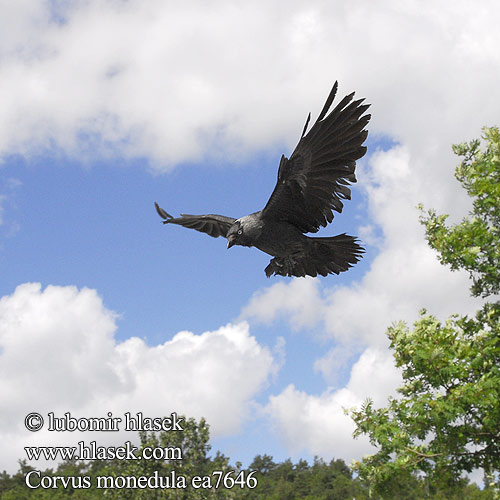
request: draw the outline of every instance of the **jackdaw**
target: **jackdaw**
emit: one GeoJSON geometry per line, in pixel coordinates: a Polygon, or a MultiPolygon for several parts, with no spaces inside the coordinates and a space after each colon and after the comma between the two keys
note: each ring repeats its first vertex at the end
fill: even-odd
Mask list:
{"type": "Polygon", "coordinates": [[[214,214],[204,215],[181,214],[180,218],[174,218],[155,203],[156,210],[165,224],[176,224],[202,232],[214,237],[227,237],[227,248],[237,245],[257,248],[273,257],[265,270],[266,276],[276,275],[297,277],[336,274],[347,270],[359,260],[364,252],[357,239],[344,233],[330,237],[309,237],[303,233],[315,233],[334,219],[333,211],[341,213],[344,199],[350,199],[349,184],[356,182],[355,172],[356,162],[367,152],[363,143],[369,133],[364,129],[372,115],[364,114],[370,105],[362,104],[365,99],[353,100],[354,92],[341,100],[332,111],[328,113],[336,94],[338,85],[336,81],[317,120],[308,133],[307,129],[311,116],[309,112],[300,140],[290,158],[281,156],[276,185],[264,209],[238,219],[214,214]]]}

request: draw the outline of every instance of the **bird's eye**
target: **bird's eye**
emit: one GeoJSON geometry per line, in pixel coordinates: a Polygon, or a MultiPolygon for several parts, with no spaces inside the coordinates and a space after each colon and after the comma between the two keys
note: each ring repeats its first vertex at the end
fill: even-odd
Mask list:
{"type": "Polygon", "coordinates": [[[237,231],[237,234],[240,235],[242,234],[242,230],[241,229],[237,231]]]}

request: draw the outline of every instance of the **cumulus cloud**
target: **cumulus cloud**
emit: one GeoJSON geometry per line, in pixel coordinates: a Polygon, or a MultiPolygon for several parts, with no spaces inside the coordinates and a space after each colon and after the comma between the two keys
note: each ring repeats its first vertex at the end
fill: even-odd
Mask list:
{"type": "MultiPolygon", "coordinates": [[[[40,285],[32,283],[19,286],[13,293],[0,299],[0,399],[9,402],[0,416],[1,439],[5,446],[0,468],[11,469],[23,454],[23,446],[67,444],[74,445],[82,436],[44,432],[30,433],[24,428],[24,416],[33,410],[45,415],[51,411],[60,416],[69,411],[76,417],[103,417],[109,410],[117,417],[128,411],[152,417],[169,415],[173,411],[198,418],[205,417],[211,426],[213,436],[228,435],[236,432],[251,411],[252,399],[264,386],[275,368],[270,351],[256,342],[246,323],[229,324],[211,332],[205,332],[200,335],[185,331],[160,345],[149,346],[141,339],[133,337],[119,343],[114,339],[116,315],[104,306],[95,290],[50,286],[42,290],[40,285]]],[[[93,438],[117,444],[136,437],[125,434],[105,435],[100,434],[93,438]]]]}
{"type": "MultiPolygon", "coordinates": [[[[428,199],[425,190],[426,183],[414,175],[420,163],[413,159],[405,147],[397,146],[387,151],[374,154],[369,163],[370,169],[365,169],[365,188],[372,222],[381,230],[382,236],[378,247],[372,247],[367,250],[375,254],[369,270],[360,281],[345,285],[335,283],[342,280],[342,275],[331,279],[332,286],[326,286],[327,280],[295,279],[287,284],[280,282],[255,293],[248,305],[243,308],[242,317],[265,323],[283,317],[294,327],[310,327],[319,322],[323,324],[324,331],[345,348],[386,345],[385,330],[393,321],[402,320],[410,323],[417,317],[419,309],[426,307],[430,312],[444,317],[456,312],[469,313],[477,309],[479,301],[469,298],[469,281],[467,272],[453,272],[439,263],[436,253],[429,248],[424,237],[424,232],[418,221],[419,214],[416,207],[420,197],[428,199]]],[[[325,357],[320,365],[325,369],[325,357]]]]}
{"type": "Polygon", "coordinates": [[[350,379],[346,387],[335,391],[327,390],[319,395],[310,395],[290,385],[278,395],[271,397],[266,409],[275,426],[276,431],[286,446],[292,453],[299,454],[304,451],[311,454],[320,456],[325,459],[342,458],[348,462],[360,458],[372,450],[367,438],[363,436],[353,441],[354,422],[343,411],[359,405],[369,396],[377,406],[383,404],[388,393],[393,392],[401,381],[400,374],[393,364],[392,356],[385,351],[370,348],[366,350],[352,368],[350,379]]]}
{"type": "MultiPolygon", "coordinates": [[[[314,362],[314,370],[322,375],[327,387],[320,395],[308,394],[290,385],[283,392],[271,398],[267,408],[277,432],[290,452],[298,454],[303,451],[326,458],[341,457],[349,462],[371,451],[366,438],[352,442],[353,422],[344,413],[344,407],[359,406],[367,396],[381,406],[400,383],[401,377],[395,368],[385,332],[395,320],[404,320],[411,325],[422,307],[443,318],[453,313],[472,313],[480,302],[469,297],[468,273],[451,271],[439,263],[436,255],[426,244],[416,208],[420,196],[429,202],[426,179],[416,175],[423,166],[404,145],[374,154],[364,170],[368,209],[372,223],[381,231],[374,247],[367,247],[375,255],[367,272],[359,281],[342,284],[342,276],[325,280],[297,278],[287,283],[279,282],[255,293],[241,314],[251,321],[267,323],[280,319],[289,323],[292,328],[310,329],[319,324],[326,336],[332,338],[333,348],[314,362]],[[350,379],[345,387],[337,388],[354,358],[361,353],[360,359],[350,368],[350,379]]],[[[316,339],[307,332],[309,342],[316,339]]]]}
{"type": "Polygon", "coordinates": [[[317,2],[217,2],[210,5],[194,0],[177,4],[159,0],[46,2],[2,2],[0,83],[2,112],[0,123],[0,153],[30,154],[49,149],[85,158],[93,152],[146,157],[159,168],[168,168],[177,163],[210,157],[230,160],[281,144],[292,147],[308,110],[318,110],[334,79],[340,79],[342,93],[356,89],[373,103],[372,133],[387,134],[420,152],[476,135],[480,126],[498,119],[497,83],[500,76],[498,31],[494,22],[500,6],[492,0],[476,4],[450,2],[422,5],[416,2],[395,3],[390,1],[346,4],[317,2]]]}
{"type": "Polygon", "coordinates": [[[318,305],[321,304],[321,297],[316,282],[310,277],[300,280],[294,279],[288,284],[283,282],[279,282],[264,290],[257,291],[251,298],[248,304],[242,309],[241,318],[250,318],[267,324],[271,323],[279,317],[286,317],[293,328],[298,329],[302,327],[311,326],[315,325],[321,315],[318,310],[318,305]]]}

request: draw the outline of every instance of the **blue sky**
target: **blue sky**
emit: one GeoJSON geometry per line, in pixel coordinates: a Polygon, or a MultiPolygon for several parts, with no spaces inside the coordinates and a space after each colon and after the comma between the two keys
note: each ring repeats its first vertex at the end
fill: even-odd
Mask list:
{"type": "MultiPolygon", "coordinates": [[[[157,343],[169,331],[173,333],[183,329],[196,331],[219,327],[221,322],[235,320],[254,291],[270,284],[264,272],[270,258],[256,249],[233,248],[228,252],[224,239],[213,239],[198,233],[173,226],[164,227],[153,206],[154,200],[173,213],[219,213],[239,217],[263,208],[275,185],[279,156],[270,153],[257,155],[257,160],[234,167],[209,163],[184,166],[167,173],[152,173],[147,161],[114,160],[88,165],[72,159],[43,156],[28,160],[18,157],[9,158],[2,169],[6,184],[12,184],[11,193],[4,209],[4,246],[2,254],[2,294],[8,294],[21,282],[33,281],[63,286],[69,283],[99,290],[106,306],[122,315],[118,336],[123,339],[135,333],[157,343]]],[[[323,234],[332,234],[351,230],[357,223],[355,217],[364,213],[361,193],[357,189],[353,202],[348,203],[343,214],[336,216],[335,227],[326,229],[323,234]]],[[[356,273],[352,271],[340,277],[344,282],[356,273]]],[[[371,254],[358,267],[366,266],[371,254]]],[[[274,277],[272,281],[288,281],[274,277]]]]}
{"type": "MultiPolygon", "coordinates": [[[[34,411],[99,416],[105,411],[140,411],[155,417],[175,411],[209,419],[213,447],[246,464],[259,452],[279,459],[318,456],[352,461],[371,450],[366,440],[352,441],[352,425],[342,408],[359,405],[367,396],[382,404],[399,383],[384,333],[393,320],[414,320],[421,306],[440,316],[474,310],[478,303],[468,298],[468,276],[443,269],[426,245],[415,207],[418,202],[461,218],[469,204],[453,177],[451,144],[479,136],[481,126],[498,123],[499,36],[492,20],[499,7],[490,1],[457,5],[451,2],[417,8],[415,3],[351,3],[291,2],[198,5],[194,0],[181,6],[154,0],[121,2],[93,1],[63,4],[38,2],[0,3],[3,38],[0,48],[0,157],[0,395],[10,406],[0,417],[0,433],[6,449],[0,468],[14,471],[26,445],[76,443],[72,435],[28,434],[22,425],[25,412],[34,411]],[[265,278],[269,257],[253,248],[226,248],[225,241],[179,227],[163,226],[153,206],[155,200],[170,213],[216,213],[237,217],[262,209],[274,187],[280,155],[292,153],[309,110],[317,116],[334,81],[339,79],[339,98],[352,91],[372,104],[368,154],[359,162],[352,200],[321,235],[358,234],[368,250],[362,261],[346,274],[314,279],[265,278]]],[[[131,439],[125,434],[98,437],[106,443],[131,439]]]]}
{"type": "MultiPolygon", "coordinates": [[[[258,154],[256,160],[232,168],[228,165],[192,164],[167,173],[152,173],[147,161],[121,159],[88,165],[69,158],[55,158],[49,155],[26,160],[18,156],[7,159],[1,173],[12,188],[4,210],[4,236],[1,261],[1,295],[10,295],[19,283],[38,282],[44,289],[47,285],[87,287],[97,290],[105,306],[118,314],[116,337],[117,342],[137,335],[151,346],[165,342],[181,330],[188,330],[198,334],[239,318],[241,310],[255,291],[269,286],[270,282],[289,282],[286,278],[267,279],[263,270],[270,258],[256,249],[236,248],[227,251],[225,239],[213,239],[199,233],[172,226],[164,227],[153,206],[156,199],[170,212],[219,213],[240,216],[262,208],[274,187],[279,157],[271,152],[258,154]]],[[[266,389],[257,394],[255,400],[264,406],[269,395],[293,382],[298,389],[314,393],[321,392],[325,386],[321,375],[310,370],[314,361],[333,345],[333,340],[298,332],[279,322],[270,326],[257,325],[251,330],[259,343],[273,349],[280,338],[286,338],[286,362],[266,389]]],[[[254,423],[244,427],[238,437],[221,438],[220,445],[232,458],[248,463],[258,453],[270,453],[283,460],[289,456],[266,426],[254,423]]],[[[355,185],[353,201],[346,204],[344,213],[336,216],[335,224],[321,234],[335,234],[353,229],[366,208],[361,194],[355,185]]],[[[365,271],[376,249],[372,248],[361,263],[350,272],[338,277],[318,278],[327,284],[334,280],[349,283],[365,271]]]]}

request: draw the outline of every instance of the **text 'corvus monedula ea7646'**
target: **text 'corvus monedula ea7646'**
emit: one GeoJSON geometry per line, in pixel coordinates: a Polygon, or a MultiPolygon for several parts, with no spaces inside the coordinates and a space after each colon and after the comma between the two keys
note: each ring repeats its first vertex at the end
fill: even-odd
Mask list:
{"type": "Polygon", "coordinates": [[[346,271],[360,259],[364,250],[358,243],[356,238],[345,234],[329,237],[308,237],[304,233],[316,232],[334,219],[333,210],[341,213],[343,206],[342,199],[350,199],[349,184],[356,182],[355,171],[356,161],[366,153],[366,147],[362,145],[369,133],[364,129],[370,119],[370,114],[364,114],[370,105],[362,104],[363,99],[353,101],[354,92],[342,99],[332,111],[328,113],[336,94],[337,86],[336,82],[317,120],[310,131],[306,134],[310,118],[309,114],[301,138],[289,159],[282,155],[280,162],[276,186],[264,209],[238,219],[219,215],[193,215],[183,214],[178,218],[173,217],[155,203],[157,211],[165,224],[171,223],[198,230],[214,237],[222,236],[228,239],[227,248],[237,245],[255,247],[274,257],[265,269],[266,275],[297,276],[315,276],[346,271]]]}

